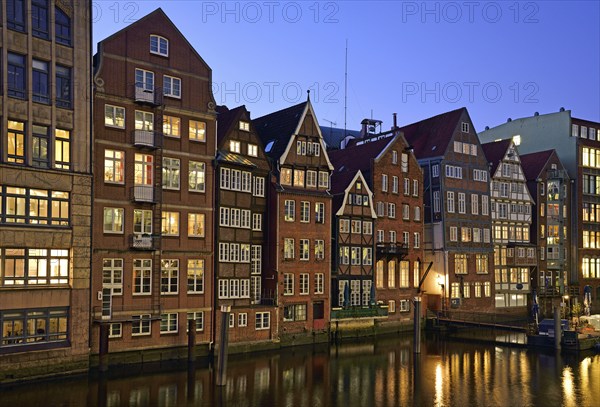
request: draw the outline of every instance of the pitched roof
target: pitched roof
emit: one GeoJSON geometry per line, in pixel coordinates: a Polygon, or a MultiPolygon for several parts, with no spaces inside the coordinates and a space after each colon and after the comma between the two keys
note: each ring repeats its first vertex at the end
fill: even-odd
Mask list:
{"type": "Polygon", "coordinates": [[[553,149],[522,155],[520,155],[521,165],[525,176],[527,180],[533,180],[537,179],[550,158],[555,151],[553,149]]]}
{"type": "Polygon", "coordinates": [[[275,160],[279,159],[285,151],[289,141],[290,137],[295,131],[297,127],[308,102],[306,101],[299,104],[269,114],[258,118],[252,121],[253,125],[265,147],[265,151],[268,156],[275,160]]]}
{"type": "Polygon", "coordinates": [[[371,165],[371,161],[378,157],[378,156],[395,137],[391,135],[375,141],[371,141],[358,145],[354,144],[344,149],[338,150],[332,150],[328,152],[331,161],[334,167],[336,172],[348,171],[354,174],[357,170],[361,170],[363,174],[370,171],[371,165]]]}
{"type": "Polygon", "coordinates": [[[506,153],[512,142],[512,139],[507,139],[482,144],[482,148],[484,152],[486,158],[489,163],[491,163],[490,173],[493,177],[494,172],[495,173],[499,163],[502,161],[506,153]]]}
{"type": "Polygon", "coordinates": [[[244,105],[231,109],[224,105],[220,105],[216,107],[218,124],[217,129],[217,146],[220,146],[223,140],[229,132],[232,125],[237,122],[236,118],[246,109],[244,105]]]}
{"type": "Polygon", "coordinates": [[[346,130],[339,128],[323,126],[320,126],[323,137],[328,149],[339,149],[341,141],[347,136],[350,136],[356,138],[360,138],[360,131],[354,130],[346,130]]]}
{"type": "Polygon", "coordinates": [[[440,156],[444,154],[461,117],[464,112],[466,112],[466,107],[441,114],[409,125],[399,128],[403,132],[406,140],[414,149],[415,156],[419,159],[440,156]]]}

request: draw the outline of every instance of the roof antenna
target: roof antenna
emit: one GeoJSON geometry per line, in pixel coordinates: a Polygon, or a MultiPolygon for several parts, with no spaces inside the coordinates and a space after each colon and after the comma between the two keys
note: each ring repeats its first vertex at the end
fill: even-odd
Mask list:
{"type": "Polygon", "coordinates": [[[346,39],[345,58],[345,79],[344,100],[344,138],[347,134],[347,88],[348,66],[348,39],[346,39]]]}
{"type": "Polygon", "coordinates": [[[308,89],[307,92],[307,101],[310,101],[310,89],[308,89]]]}

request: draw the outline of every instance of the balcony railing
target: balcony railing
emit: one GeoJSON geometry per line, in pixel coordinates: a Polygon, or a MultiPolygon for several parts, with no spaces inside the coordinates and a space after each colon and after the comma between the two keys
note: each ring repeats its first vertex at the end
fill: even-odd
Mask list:
{"type": "Polygon", "coordinates": [[[376,246],[376,251],[377,255],[396,255],[402,257],[408,255],[408,249],[405,245],[397,243],[378,243],[376,246]]]}
{"type": "Polygon", "coordinates": [[[150,87],[146,84],[142,83],[135,83],[135,93],[134,98],[136,102],[141,103],[146,103],[152,105],[160,105],[162,101],[162,96],[161,92],[159,88],[154,88],[150,87]]]}
{"type": "Polygon", "coordinates": [[[160,147],[160,133],[150,130],[134,130],[133,144],[136,146],[155,148],[160,147]]]}
{"type": "Polygon", "coordinates": [[[133,187],[133,200],[137,202],[147,202],[152,203],[155,201],[154,196],[154,187],[149,185],[137,185],[133,187]]]}
{"type": "Polygon", "coordinates": [[[135,234],[131,236],[131,248],[139,250],[155,250],[156,246],[157,237],[151,235],[139,234],[135,234]]]}

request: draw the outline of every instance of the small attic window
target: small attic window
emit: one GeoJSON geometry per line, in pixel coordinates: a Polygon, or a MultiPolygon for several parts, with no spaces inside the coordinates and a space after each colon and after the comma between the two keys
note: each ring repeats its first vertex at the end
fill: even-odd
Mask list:
{"type": "Polygon", "coordinates": [[[275,141],[274,140],[269,142],[268,142],[265,148],[265,152],[270,152],[273,146],[275,141]]]}
{"type": "Polygon", "coordinates": [[[240,130],[249,131],[250,129],[250,127],[249,122],[243,121],[239,121],[239,128],[240,130]]]}
{"type": "Polygon", "coordinates": [[[465,122],[462,122],[461,126],[463,134],[464,133],[468,133],[469,131],[469,123],[465,122]]]}
{"type": "Polygon", "coordinates": [[[150,51],[151,53],[167,57],[169,56],[169,41],[165,38],[161,36],[157,35],[150,35],[150,51]]]}

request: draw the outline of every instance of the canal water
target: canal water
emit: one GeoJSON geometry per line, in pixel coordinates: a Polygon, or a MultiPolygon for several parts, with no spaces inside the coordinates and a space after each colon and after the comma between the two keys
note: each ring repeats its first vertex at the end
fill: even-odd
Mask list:
{"type": "Polygon", "coordinates": [[[240,407],[263,406],[267,407],[294,406],[312,407],[323,406],[541,406],[562,406],[573,407],[600,406],[600,355],[592,353],[576,355],[556,354],[553,350],[545,351],[483,343],[475,340],[428,337],[423,339],[420,355],[414,356],[411,337],[404,335],[358,343],[343,343],[337,346],[316,346],[289,348],[279,352],[229,356],[226,387],[215,387],[213,366],[200,362],[189,370],[186,363],[111,370],[107,376],[88,375],[0,388],[0,406],[20,407],[25,406],[171,406],[240,407]]]}

